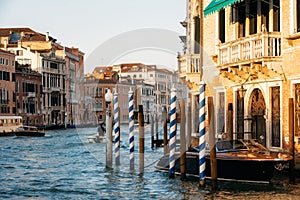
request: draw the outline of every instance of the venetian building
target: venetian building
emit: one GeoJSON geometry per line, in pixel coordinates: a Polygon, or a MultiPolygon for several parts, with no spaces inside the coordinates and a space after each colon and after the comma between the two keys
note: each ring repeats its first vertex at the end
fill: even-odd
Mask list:
{"type": "Polygon", "coordinates": [[[0,50],[0,116],[12,116],[16,114],[16,109],[15,94],[16,90],[15,73],[16,69],[15,68],[15,55],[5,50],[0,50]]]}
{"type": "MultiPolygon", "coordinates": [[[[91,74],[87,74],[84,76],[85,82],[84,84],[85,102],[83,120],[85,124],[97,125],[101,123],[105,122],[106,111],[107,111],[109,105],[105,103],[105,95],[109,88],[112,93],[114,88],[115,88],[118,81],[118,76],[117,72],[112,71],[112,67],[96,67],[91,74]]],[[[113,101],[110,104],[110,109],[113,114],[113,101]]]]}
{"type": "Polygon", "coordinates": [[[178,69],[180,82],[189,86],[189,91],[186,97],[188,118],[190,122],[190,126],[187,126],[187,132],[192,132],[192,134],[197,134],[199,123],[199,92],[200,82],[204,82],[206,86],[207,95],[214,96],[216,101],[221,102],[220,104],[216,104],[218,111],[217,115],[219,116],[217,122],[218,132],[223,131],[225,122],[224,113],[224,108],[222,100],[224,96],[224,87],[222,87],[222,82],[219,76],[219,72],[214,61],[215,61],[216,48],[216,39],[214,36],[216,31],[213,25],[216,22],[204,22],[204,15],[203,11],[207,1],[192,0],[188,0],[186,4],[186,18],[181,23],[186,30],[186,35],[180,37],[180,38],[184,44],[183,54],[178,54],[178,69]],[[219,108],[221,104],[223,106],[219,108]],[[191,114],[188,114],[190,110],[191,114]]]}
{"type": "Polygon", "coordinates": [[[16,62],[16,67],[15,65],[16,71],[15,75],[16,83],[16,90],[15,94],[16,104],[16,115],[21,116],[23,120],[23,124],[26,125],[41,127],[43,126],[43,116],[41,111],[42,109],[42,74],[38,73],[37,71],[31,70],[31,66],[28,64],[16,62]]]}
{"type": "Polygon", "coordinates": [[[66,104],[65,97],[66,93],[65,82],[65,60],[63,56],[64,50],[63,46],[56,42],[56,39],[50,36],[49,33],[43,34],[35,31],[29,28],[0,28],[0,46],[15,54],[15,58],[17,62],[29,65],[31,69],[37,71],[42,74],[42,83],[43,87],[42,94],[42,111],[44,126],[50,126],[54,124],[65,124],[65,110],[66,104]]]}
{"type": "MultiPolygon", "coordinates": [[[[146,100],[143,101],[144,108],[147,108],[145,118],[148,122],[148,116],[155,114],[158,119],[162,119],[162,112],[169,109],[170,97],[170,93],[172,85],[175,85],[176,88],[182,88],[178,83],[178,74],[169,70],[165,68],[160,68],[155,65],[148,65],[141,63],[124,63],[119,65],[119,70],[116,65],[114,70],[119,71],[120,77],[130,77],[134,81],[140,82],[138,81],[144,82],[137,87],[136,86],[137,94],[142,94],[141,96],[145,95],[146,100]],[[154,88],[154,97],[155,99],[153,103],[153,96],[149,94],[152,93],[152,85],[154,88]],[[145,103],[148,102],[154,105],[145,106],[149,103],[145,103]]],[[[179,94],[183,93],[181,91],[179,94]]]]}
{"type": "Polygon", "coordinates": [[[66,111],[65,115],[66,119],[66,123],[71,127],[82,124],[83,123],[84,105],[84,67],[83,63],[84,57],[84,53],[77,48],[73,47],[69,48],[70,47],[64,47],[65,60],[66,64],[66,111]]]}
{"type": "Polygon", "coordinates": [[[199,80],[193,79],[193,75],[197,74],[195,63],[200,63],[200,79],[204,80],[208,87],[207,95],[214,97],[217,133],[224,133],[227,137],[235,139],[256,139],[263,145],[274,150],[287,149],[289,145],[288,110],[289,98],[294,98],[295,104],[295,126],[296,148],[298,148],[299,129],[300,123],[299,106],[300,100],[299,95],[300,71],[298,66],[299,53],[300,25],[299,0],[282,1],[276,0],[257,0],[253,1],[247,0],[242,1],[238,0],[219,1],[213,0],[195,1],[189,0],[187,4],[187,19],[182,23],[187,29],[185,54],[179,56],[179,63],[180,77],[189,83],[193,91],[199,80]],[[198,49],[191,43],[192,38],[200,43],[199,62],[195,62],[190,55],[196,55],[198,49]]]}

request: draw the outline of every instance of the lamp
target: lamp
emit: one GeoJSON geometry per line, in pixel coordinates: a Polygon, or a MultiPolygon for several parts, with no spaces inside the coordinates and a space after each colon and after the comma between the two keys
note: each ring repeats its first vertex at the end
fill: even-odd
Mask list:
{"type": "Polygon", "coordinates": [[[243,87],[243,84],[239,90],[238,90],[240,98],[244,98],[245,94],[247,90],[243,87]]]}

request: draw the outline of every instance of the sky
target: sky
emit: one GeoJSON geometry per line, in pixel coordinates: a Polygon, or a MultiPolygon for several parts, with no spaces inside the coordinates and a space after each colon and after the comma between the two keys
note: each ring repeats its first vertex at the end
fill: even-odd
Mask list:
{"type": "Polygon", "coordinates": [[[28,27],[36,31],[43,33],[49,32],[50,36],[56,38],[62,45],[70,47],[77,47],[85,53],[86,71],[90,71],[95,66],[106,65],[130,62],[142,62],[146,64],[155,64],[167,67],[173,69],[177,69],[176,53],[182,51],[182,46],[178,37],[172,37],[175,35],[185,35],[185,29],[181,26],[179,22],[184,20],[186,16],[185,0],[97,0],[53,0],[49,1],[33,0],[0,0],[0,27],[28,27]],[[154,35],[156,35],[155,44],[144,44],[144,41],[136,41],[135,37],[141,37],[148,41],[154,35]],[[110,54],[120,49],[119,43],[128,47],[114,55],[105,55],[110,54]],[[176,43],[176,46],[168,47],[159,43],[166,43],[166,39],[170,43],[176,43]],[[162,38],[157,35],[157,31],[169,32],[162,38]],[[138,42],[141,43],[138,45],[131,45],[138,42]],[[112,47],[108,51],[106,47],[112,47]]]}

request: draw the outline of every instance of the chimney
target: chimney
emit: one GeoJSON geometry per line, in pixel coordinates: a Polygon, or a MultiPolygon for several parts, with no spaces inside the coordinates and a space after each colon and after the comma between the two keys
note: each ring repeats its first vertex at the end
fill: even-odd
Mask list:
{"type": "Polygon", "coordinates": [[[7,40],[5,38],[4,43],[4,49],[7,50],[7,40]]]}
{"type": "Polygon", "coordinates": [[[49,32],[46,32],[46,41],[49,41],[49,32]]]}

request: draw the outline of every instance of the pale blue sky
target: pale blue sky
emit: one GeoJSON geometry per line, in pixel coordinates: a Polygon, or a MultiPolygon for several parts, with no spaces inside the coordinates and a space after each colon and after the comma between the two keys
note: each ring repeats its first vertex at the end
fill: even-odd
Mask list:
{"type": "MultiPolygon", "coordinates": [[[[100,45],[106,41],[120,34],[139,29],[148,28],[166,29],[184,35],[185,31],[179,22],[184,20],[186,13],[185,0],[90,0],[52,0],[48,1],[36,0],[0,0],[0,27],[29,27],[36,31],[44,33],[49,32],[51,36],[55,38],[64,45],[79,47],[82,51],[86,53],[86,58],[100,45]]],[[[171,69],[176,65],[172,56],[160,56],[163,57],[171,57],[164,61],[155,62],[155,56],[148,56],[153,57],[152,61],[147,59],[143,60],[143,56],[140,55],[127,58],[125,57],[118,62],[125,62],[142,61],[153,64],[170,65],[171,69]],[[168,64],[169,59],[173,59],[172,63],[168,64]]],[[[93,64],[97,65],[106,64],[112,61],[105,61],[105,56],[103,56],[102,63],[93,64]]],[[[157,59],[162,60],[163,58],[157,59]]]]}

